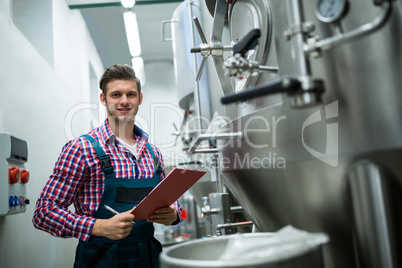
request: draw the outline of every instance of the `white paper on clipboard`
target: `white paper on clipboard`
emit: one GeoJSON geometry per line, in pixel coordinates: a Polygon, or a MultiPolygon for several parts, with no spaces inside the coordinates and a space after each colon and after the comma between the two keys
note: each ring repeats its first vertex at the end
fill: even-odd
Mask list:
{"type": "Polygon", "coordinates": [[[173,168],[171,172],[167,176],[167,177],[158,184],[130,213],[134,215],[136,220],[141,220],[146,219],[158,209],[158,208],[167,207],[171,205],[179,198],[192,186],[207,172],[203,171],[185,169],[173,168]]]}

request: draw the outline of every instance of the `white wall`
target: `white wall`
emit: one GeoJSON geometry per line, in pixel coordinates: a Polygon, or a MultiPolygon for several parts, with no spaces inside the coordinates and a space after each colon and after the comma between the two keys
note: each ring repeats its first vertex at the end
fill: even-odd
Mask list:
{"type": "Polygon", "coordinates": [[[176,136],[172,135],[176,131],[173,125],[173,122],[179,130],[182,121],[184,111],[178,105],[178,101],[176,89],[176,82],[174,76],[174,69],[172,61],[159,61],[145,63],[145,71],[147,78],[147,84],[142,88],[143,98],[143,102],[140,107],[139,112],[136,118],[136,123],[144,129],[150,136],[150,142],[156,145],[162,152],[165,164],[165,166],[172,166],[184,161],[187,158],[181,149],[182,145],[179,137],[177,146],[175,146],[176,136]]]}
{"type": "MultiPolygon", "coordinates": [[[[65,2],[57,0],[52,0],[53,26],[51,36],[53,40],[44,40],[53,45],[53,58],[51,62],[44,58],[25,36],[13,23],[10,12],[9,0],[0,0],[0,31],[1,35],[0,50],[0,131],[10,133],[14,136],[27,141],[28,145],[28,162],[24,165],[30,173],[30,180],[27,185],[27,197],[31,202],[24,213],[0,217],[0,267],[72,267],[75,253],[76,239],[67,239],[55,238],[47,233],[34,229],[31,221],[35,204],[41,190],[52,171],[55,162],[64,144],[67,140],[65,132],[71,128],[76,136],[90,130],[90,110],[80,111],[65,128],[65,118],[73,107],[84,102],[90,101],[90,63],[99,78],[104,69],[81,16],[79,10],[69,10],[65,2]]],[[[41,27],[36,25],[35,34],[41,39],[41,27]]]]}

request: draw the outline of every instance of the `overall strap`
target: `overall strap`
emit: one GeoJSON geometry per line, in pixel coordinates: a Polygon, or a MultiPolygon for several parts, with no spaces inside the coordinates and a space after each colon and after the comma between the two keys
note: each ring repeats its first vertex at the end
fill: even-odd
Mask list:
{"type": "Polygon", "coordinates": [[[113,179],[115,178],[114,171],[113,167],[111,163],[110,156],[106,154],[97,141],[91,136],[87,134],[83,135],[82,136],[90,141],[97,155],[101,165],[103,171],[106,177],[106,179],[113,179]]]}
{"type": "Polygon", "coordinates": [[[155,155],[153,151],[152,147],[148,142],[146,145],[151,154],[152,157],[154,161],[155,169],[155,173],[157,172],[162,173],[162,167],[161,162],[155,155]]]}

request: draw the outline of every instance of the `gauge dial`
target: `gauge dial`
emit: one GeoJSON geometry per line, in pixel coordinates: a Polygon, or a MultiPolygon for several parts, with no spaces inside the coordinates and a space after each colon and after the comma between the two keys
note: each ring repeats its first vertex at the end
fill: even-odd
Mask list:
{"type": "Polygon", "coordinates": [[[316,12],[317,18],[323,22],[327,23],[331,23],[336,21],[340,19],[344,13],[346,9],[347,5],[347,0],[319,0],[317,5],[316,12]]]}

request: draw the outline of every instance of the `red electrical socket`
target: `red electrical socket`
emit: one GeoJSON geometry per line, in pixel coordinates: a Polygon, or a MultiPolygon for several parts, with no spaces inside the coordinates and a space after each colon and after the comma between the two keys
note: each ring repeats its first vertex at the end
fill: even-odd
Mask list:
{"type": "Polygon", "coordinates": [[[20,170],[16,167],[10,167],[9,170],[9,184],[14,184],[18,182],[19,180],[20,174],[20,170]]]}
{"type": "Polygon", "coordinates": [[[24,169],[24,170],[21,171],[21,183],[24,184],[28,182],[29,180],[29,175],[30,177],[29,172],[30,171],[28,171],[24,169]]]}

